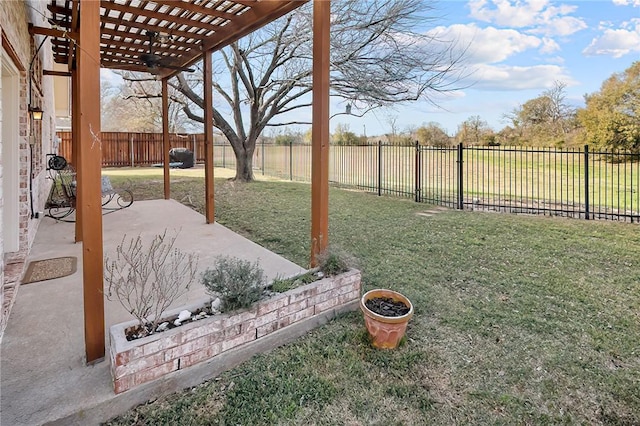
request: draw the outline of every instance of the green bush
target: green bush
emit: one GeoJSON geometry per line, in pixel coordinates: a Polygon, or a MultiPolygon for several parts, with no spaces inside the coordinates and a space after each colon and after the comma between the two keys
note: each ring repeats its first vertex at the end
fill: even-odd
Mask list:
{"type": "Polygon", "coordinates": [[[278,293],[282,293],[301,286],[314,282],[318,280],[318,276],[313,272],[307,272],[307,273],[294,277],[285,279],[279,278],[274,279],[271,285],[271,290],[278,293]]]}
{"type": "Polygon", "coordinates": [[[264,272],[259,266],[257,262],[252,264],[248,261],[226,256],[217,257],[215,267],[207,269],[203,274],[202,278],[202,282],[210,295],[220,297],[221,301],[221,311],[226,312],[249,307],[260,299],[263,293],[264,281],[264,272]]]}
{"type": "Polygon", "coordinates": [[[355,259],[344,252],[331,247],[319,254],[317,260],[319,269],[327,276],[334,276],[347,271],[356,265],[355,259]]]}

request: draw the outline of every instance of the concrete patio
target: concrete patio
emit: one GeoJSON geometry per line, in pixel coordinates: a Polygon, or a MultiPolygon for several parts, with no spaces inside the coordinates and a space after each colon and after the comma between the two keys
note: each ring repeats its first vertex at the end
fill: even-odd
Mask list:
{"type": "MultiPolygon", "coordinates": [[[[217,374],[251,355],[233,350],[220,356],[216,361],[175,372],[165,379],[143,385],[118,396],[114,395],[107,354],[104,361],[92,366],[84,366],[84,347],[81,244],[74,244],[74,224],[58,222],[46,217],[41,224],[28,261],[75,255],[78,259],[78,270],[70,276],[20,286],[1,344],[0,369],[1,376],[0,403],[2,425],[75,424],[96,424],[151,398],[192,385],[217,374]]],[[[112,257],[124,234],[131,236],[141,235],[146,239],[165,231],[180,231],[175,245],[184,251],[198,253],[200,272],[212,265],[216,256],[229,255],[259,262],[269,280],[279,276],[293,276],[305,270],[300,267],[218,224],[207,225],[203,216],[173,200],[136,201],[131,207],[103,216],[104,254],[112,257]]],[[[132,319],[118,302],[105,300],[105,321],[107,330],[111,325],[132,319]]],[[[172,307],[194,302],[206,295],[204,288],[197,281],[190,292],[172,307]]],[[[280,335],[260,344],[264,347],[276,346],[287,339],[280,335]]]]}

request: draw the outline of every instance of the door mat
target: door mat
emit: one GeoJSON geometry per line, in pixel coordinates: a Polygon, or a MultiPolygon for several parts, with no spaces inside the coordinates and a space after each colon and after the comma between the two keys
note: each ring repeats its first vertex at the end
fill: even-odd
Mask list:
{"type": "Polygon", "coordinates": [[[49,280],[59,278],[73,274],[76,270],[77,257],[58,257],[60,258],[55,258],[30,262],[25,273],[22,284],[26,284],[34,282],[49,280]]]}

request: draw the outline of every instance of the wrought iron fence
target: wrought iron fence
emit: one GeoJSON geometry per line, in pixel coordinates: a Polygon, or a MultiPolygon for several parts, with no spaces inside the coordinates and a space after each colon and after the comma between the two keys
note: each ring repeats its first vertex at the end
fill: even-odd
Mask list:
{"type": "MultiPolygon", "coordinates": [[[[555,215],[588,219],[602,219],[640,222],[640,154],[614,151],[590,151],[588,145],[581,149],[569,149],[510,147],[465,147],[461,145],[451,147],[415,146],[401,146],[378,143],[352,146],[333,145],[330,149],[329,179],[332,184],[370,192],[411,198],[418,202],[440,205],[458,209],[486,210],[517,213],[555,215]]],[[[294,181],[311,181],[311,145],[294,145],[278,146],[261,144],[256,150],[254,165],[258,173],[275,176],[294,181]]],[[[229,167],[234,155],[230,147],[217,147],[216,165],[229,167]]]]}
{"type": "MultiPolygon", "coordinates": [[[[332,184],[370,192],[411,198],[418,202],[440,205],[452,208],[567,216],[588,219],[604,219],[640,222],[640,154],[614,151],[590,151],[589,147],[578,149],[531,148],[521,147],[449,147],[388,145],[379,143],[348,146],[332,145],[329,151],[329,179],[332,184]]],[[[108,133],[102,132],[103,166],[146,166],[162,161],[162,134],[108,133]]],[[[280,146],[261,142],[255,149],[253,164],[255,172],[291,180],[309,182],[311,178],[311,146],[294,144],[280,146]]],[[[192,148],[201,163],[204,158],[204,136],[200,134],[187,135],[170,135],[171,146],[192,148]]],[[[214,165],[235,169],[235,156],[229,144],[215,143],[214,148],[214,165]]],[[[71,159],[71,133],[57,133],[61,140],[59,152],[71,159]]]]}

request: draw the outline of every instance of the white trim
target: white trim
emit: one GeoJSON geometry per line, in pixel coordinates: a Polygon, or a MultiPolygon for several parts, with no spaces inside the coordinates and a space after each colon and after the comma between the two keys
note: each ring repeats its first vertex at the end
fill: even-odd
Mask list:
{"type": "Polygon", "coordinates": [[[2,175],[1,180],[3,205],[1,210],[2,214],[2,236],[4,253],[19,251],[19,173],[20,169],[19,154],[19,141],[20,135],[19,130],[20,94],[20,74],[18,69],[14,64],[10,56],[5,50],[1,48],[1,71],[2,85],[0,89],[0,126],[1,130],[0,139],[0,160],[2,167],[2,175]]]}

